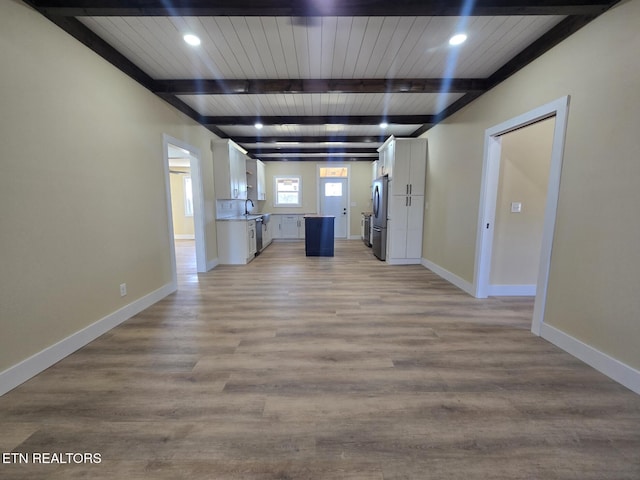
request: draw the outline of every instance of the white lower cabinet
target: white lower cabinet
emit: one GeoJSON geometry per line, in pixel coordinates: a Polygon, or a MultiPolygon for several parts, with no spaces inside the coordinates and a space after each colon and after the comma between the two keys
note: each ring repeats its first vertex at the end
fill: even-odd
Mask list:
{"type": "Polygon", "coordinates": [[[256,224],[255,220],[245,222],[247,223],[247,243],[248,259],[255,257],[257,250],[256,228],[256,224]]]}
{"type": "Polygon", "coordinates": [[[216,222],[218,251],[218,259],[220,264],[245,264],[250,262],[255,257],[256,249],[256,224],[255,220],[227,220],[216,222]]]}
{"type": "Polygon", "coordinates": [[[272,214],[271,216],[273,239],[303,239],[305,231],[304,220],[304,215],[298,214],[272,214]]]}
{"type": "Polygon", "coordinates": [[[273,227],[274,223],[273,218],[268,221],[268,222],[263,224],[263,249],[271,243],[273,238],[273,227]]]}
{"type": "Polygon", "coordinates": [[[390,195],[389,200],[388,243],[387,262],[393,264],[421,264],[422,250],[423,212],[424,196],[418,195],[411,196],[399,195],[390,195]]]}

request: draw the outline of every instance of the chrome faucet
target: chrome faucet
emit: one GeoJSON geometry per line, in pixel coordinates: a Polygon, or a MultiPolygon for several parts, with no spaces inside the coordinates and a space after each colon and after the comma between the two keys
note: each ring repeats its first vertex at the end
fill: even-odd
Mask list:
{"type": "Polygon", "coordinates": [[[248,215],[249,213],[247,206],[247,202],[250,202],[253,209],[254,205],[254,204],[252,200],[251,199],[247,199],[246,201],[245,199],[245,215],[248,215]]]}

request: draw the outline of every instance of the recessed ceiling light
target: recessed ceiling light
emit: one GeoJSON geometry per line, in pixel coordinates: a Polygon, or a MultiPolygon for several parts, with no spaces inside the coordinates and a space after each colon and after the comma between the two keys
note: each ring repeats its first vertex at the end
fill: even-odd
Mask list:
{"type": "Polygon", "coordinates": [[[449,43],[450,45],[455,46],[459,45],[465,42],[467,38],[467,35],[463,33],[459,33],[461,34],[457,34],[450,38],[449,43]]]}
{"type": "Polygon", "coordinates": [[[263,124],[258,122],[257,121],[254,125],[255,128],[258,129],[258,130],[263,128],[263,124]]]}
{"type": "Polygon", "coordinates": [[[197,46],[201,44],[201,42],[200,38],[195,35],[191,34],[187,34],[183,36],[184,41],[188,44],[192,46],[197,46]]]}
{"type": "Polygon", "coordinates": [[[386,122],[381,122],[379,125],[380,128],[385,129],[388,127],[388,123],[386,122]]]}

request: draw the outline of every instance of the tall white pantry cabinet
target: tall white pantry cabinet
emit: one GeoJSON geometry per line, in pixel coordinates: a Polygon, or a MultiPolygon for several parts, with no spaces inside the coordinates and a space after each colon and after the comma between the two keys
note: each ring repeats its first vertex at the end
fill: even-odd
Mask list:
{"type": "Polygon", "coordinates": [[[384,162],[384,173],[376,169],[380,173],[389,174],[387,238],[387,262],[391,264],[420,264],[422,255],[423,219],[424,215],[427,150],[427,139],[397,138],[392,136],[379,149],[380,157],[384,162]]]}

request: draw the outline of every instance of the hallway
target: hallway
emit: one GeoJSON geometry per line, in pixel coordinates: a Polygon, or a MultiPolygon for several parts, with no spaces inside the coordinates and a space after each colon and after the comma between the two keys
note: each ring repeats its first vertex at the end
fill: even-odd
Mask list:
{"type": "Polygon", "coordinates": [[[179,290],[19,387],[0,398],[0,446],[3,452],[100,452],[102,463],[71,465],[2,464],[0,470],[2,479],[288,479],[526,479],[635,480],[640,477],[640,397],[530,332],[532,299],[511,298],[476,300],[420,266],[390,266],[376,260],[360,241],[337,241],[335,257],[304,257],[304,242],[274,243],[247,266],[220,266],[205,274],[197,274],[186,242],[178,248],[179,290]]]}

